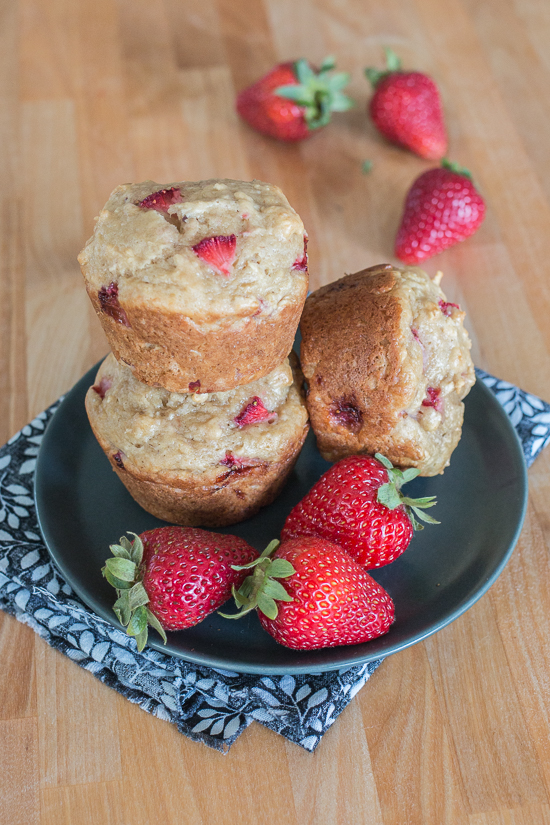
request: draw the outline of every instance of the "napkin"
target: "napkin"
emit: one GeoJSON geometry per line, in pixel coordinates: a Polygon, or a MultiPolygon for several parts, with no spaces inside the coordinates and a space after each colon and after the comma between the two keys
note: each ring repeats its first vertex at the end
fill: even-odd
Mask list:
{"type": "MultiPolygon", "coordinates": [[[[30,627],[49,644],[145,710],[176,725],[179,732],[225,753],[246,727],[255,720],[311,752],[325,733],[384,659],[321,674],[272,676],[250,675],[195,665],[147,647],[139,654],[134,640],[92,612],[61,577],[50,560],[39,531],[33,495],[34,470],[41,440],[46,426],[59,405],[61,399],[28,424],[0,449],[0,607],[30,627]]],[[[477,375],[493,392],[509,416],[520,438],[528,467],[550,440],[550,404],[478,369],[477,375]]]]}

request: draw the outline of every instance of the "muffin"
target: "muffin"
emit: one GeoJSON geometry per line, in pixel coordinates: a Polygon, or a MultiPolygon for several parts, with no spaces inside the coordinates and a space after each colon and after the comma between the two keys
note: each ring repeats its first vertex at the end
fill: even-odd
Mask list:
{"type": "Polygon", "coordinates": [[[398,269],[389,264],[382,264],[347,276],[318,290],[307,298],[301,322],[301,364],[308,386],[307,405],[320,452],[326,460],[333,461],[352,454],[381,452],[399,467],[417,467],[421,475],[430,476],[443,472],[460,438],[464,409],[462,401],[476,380],[469,351],[471,344],[463,323],[465,314],[457,304],[448,302],[439,285],[441,272],[432,281],[423,270],[414,268],[398,269]]]}
{"type": "Polygon", "coordinates": [[[302,389],[303,380],[296,358],[292,353],[292,367],[288,358],[263,378],[229,391],[217,393],[174,393],[139,382],[128,367],[120,363],[110,354],[101,365],[94,386],[89,389],[86,398],[86,409],[94,433],[117,475],[137,502],[147,511],[165,521],[188,526],[221,526],[235,523],[251,516],[277,496],[293,466],[309,429],[302,389]]]}
{"type": "Polygon", "coordinates": [[[278,187],[258,181],[211,180],[160,185],[152,181],[116,187],[98,218],[94,233],[79,256],[88,294],[100,320],[114,355],[133,369],[136,379],[175,392],[221,392],[256,380],[274,370],[290,352],[308,288],[306,236],[302,222],[278,187]]]}

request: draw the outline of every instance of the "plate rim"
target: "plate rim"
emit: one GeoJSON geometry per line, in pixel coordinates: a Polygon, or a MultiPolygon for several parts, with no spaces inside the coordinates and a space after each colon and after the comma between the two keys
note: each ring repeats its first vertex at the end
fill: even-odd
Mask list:
{"type": "MultiPolygon", "coordinates": [[[[150,635],[147,645],[160,653],[175,657],[189,664],[240,673],[261,675],[310,674],[333,671],[378,661],[420,643],[454,622],[484,596],[500,576],[512,554],[523,528],[528,502],[528,486],[527,467],[519,435],[499,401],[479,376],[473,388],[482,393],[485,401],[496,409],[510,436],[507,442],[521,459],[519,463],[521,471],[518,481],[521,485],[522,497],[518,520],[512,537],[502,557],[485,581],[471,596],[425,630],[404,641],[397,641],[383,651],[369,653],[368,649],[359,655],[350,652],[360,647],[368,647],[369,641],[362,645],[338,646],[329,650],[342,652],[335,662],[322,664],[271,665],[267,663],[245,663],[238,666],[210,653],[198,653],[194,650],[183,653],[169,641],[167,646],[150,635]]],[[[33,495],[39,528],[48,554],[55,567],[85,605],[103,621],[124,633],[125,629],[118,621],[113,613],[112,617],[89,597],[86,589],[59,560],[49,541],[43,522],[42,508],[40,504],[42,468],[47,450],[42,447],[48,444],[48,433],[51,423],[64,407],[80,392],[85,384],[89,386],[102,360],[85,373],[62,398],[47,424],[37,458],[33,495]]],[[[292,650],[298,656],[307,656],[311,651],[292,650]]]]}

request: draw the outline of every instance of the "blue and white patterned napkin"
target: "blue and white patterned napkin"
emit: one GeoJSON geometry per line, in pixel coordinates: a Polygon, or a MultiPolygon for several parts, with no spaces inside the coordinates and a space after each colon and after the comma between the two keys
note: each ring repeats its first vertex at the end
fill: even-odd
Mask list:
{"type": "MultiPolygon", "coordinates": [[[[273,676],[248,675],[194,665],[147,647],[139,654],[134,641],[95,614],[83,604],[53,566],[39,532],[33,497],[34,469],[41,439],[48,421],[57,408],[58,402],[27,425],[0,449],[0,608],[32,627],[45,641],[147,711],[175,724],[184,735],[225,752],[250,723],[257,721],[310,751],[314,750],[324,734],[383,660],[322,674],[273,676]]],[[[510,417],[522,441],[527,466],[550,440],[550,405],[508,383],[477,369],[477,375],[494,393],[510,417]]]]}

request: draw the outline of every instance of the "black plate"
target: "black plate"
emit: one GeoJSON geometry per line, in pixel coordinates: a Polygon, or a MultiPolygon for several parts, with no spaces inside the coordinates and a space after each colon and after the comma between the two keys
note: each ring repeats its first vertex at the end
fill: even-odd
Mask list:
{"type": "MultiPolygon", "coordinates": [[[[235,623],[214,614],[192,629],[170,634],[165,647],[153,631],[149,637],[152,647],[196,663],[241,672],[270,674],[323,672],[373,660],[413,645],[452,622],[473,605],[497,579],[510,556],[521,530],[527,501],[527,476],[522,450],[514,428],[492,393],[479,380],[465,400],[466,411],[462,438],[445,473],[434,478],[418,478],[408,485],[409,496],[437,495],[438,505],[430,512],[442,522],[415,535],[409,548],[396,562],[371,573],[388,591],[396,605],[396,620],[388,634],[365,644],[301,652],[278,645],[263,629],[254,613],[235,623]]],[[[51,558],[74,590],[94,612],[119,627],[111,608],[115,593],[99,572],[109,554],[108,546],[129,530],[138,533],[163,524],[136,504],[116,476],[89,428],[83,399],[96,374],[97,365],[74,386],[51,419],[41,446],[36,472],[35,495],[39,523],[51,558]]],[[[279,533],[290,510],[329,466],[319,455],[311,432],[287,485],[275,503],[250,520],[221,531],[238,534],[260,550],[279,533]]]]}

